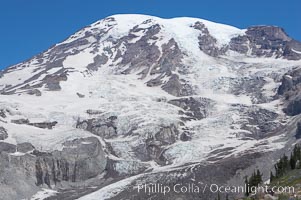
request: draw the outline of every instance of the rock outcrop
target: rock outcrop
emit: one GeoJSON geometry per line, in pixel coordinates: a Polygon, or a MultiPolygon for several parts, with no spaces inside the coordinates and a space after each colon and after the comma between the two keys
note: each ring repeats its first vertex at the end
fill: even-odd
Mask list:
{"type": "Polygon", "coordinates": [[[2,127],[0,127],[0,140],[5,140],[8,136],[6,129],[2,127]]]}
{"type": "Polygon", "coordinates": [[[239,36],[231,39],[230,45],[229,49],[243,54],[247,54],[249,50],[251,50],[251,54],[255,56],[259,56],[270,57],[275,56],[279,58],[283,57],[290,60],[298,60],[301,58],[301,54],[296,53],[301,50],[301,43],[290,38],[285,32],[282,28],[273,26],[255,26],[247,29],[245,36],[239,36]]]}
{"type": "Polygon", "coordinates": [[[64,142],[62,150],[58,150],[51,152],[41,152],[35,149],[33,145],[29,143],[22,143],[15,145],[3,142],[0,142],[0,174],[2,174],[0,177],[0,190],[6,199],[18,199],[28,197],[37,191],[39,186],[53,188],[65,185],[68,187],[67,182],[81,182],[90,179],[99,175],[106,169],[107,160],[101,145],[98,139],[93,137],[88,138],[82,138],[64,142]],[[11,188],[11,190],[7,190],[7,188],[11,188]],[[22,182],[22,187],[19,186],[22,182]]]}
{"type": "Polygon", "coordinates": [[[16,120],[11,120],[12,123],[19,124],[24,124],[32,126],[39,128],[46,129],[52,129],[57,123],[56,121],[52,122],[38,122],[32,123],[27,119],[18,119],[16,120]]]}
{"type": "Polygon", "coordinates": [[[86,130],[98,136],[100,136],[103,138],[110,138],[115,137],[117,136],[117,132],[116,121],[117,117],[116,116],[112,116],[108,118],[94,118],[86,120],[80,121],[82,120],[78,120],[76,127],[82,129],[86,130]]]}
{"type": "Polygon", "coordinates": [[[278,95],[283,96],[285,104],[284,112],[285,112],[289,115],[293,116],[297,115],[301,113],[301,89],[300,91],[301,85],[301,68],[299,67],[290,71],[283,76],[281,84],[278,89],[278,95]]]}

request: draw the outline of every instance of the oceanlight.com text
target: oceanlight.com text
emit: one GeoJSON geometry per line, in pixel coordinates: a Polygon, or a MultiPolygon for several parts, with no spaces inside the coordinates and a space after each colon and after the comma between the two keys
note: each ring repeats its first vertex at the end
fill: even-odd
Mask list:
{"type": "Polygon", "coordinates": [[[267,186],[251,187],[247,185],[239,186],[229,186],[214,184],[198,184],[192,183],[184,184],[180,183],[172,185],[166,185],[157,183],[155,184],[139,184],[135,187],[138,193],[144,193],[148,195],[157,194],[161,194],[165,195],[169,193],[177,193],[181,194],[190,193],[208,193],[206,192],[215,193],[228,194],[232,193],[233,194],[242,194],[247,193],[251,194],[264,193],[282,193],[291,194],[295,193],[295,188],[291,186],[267,186]]]}

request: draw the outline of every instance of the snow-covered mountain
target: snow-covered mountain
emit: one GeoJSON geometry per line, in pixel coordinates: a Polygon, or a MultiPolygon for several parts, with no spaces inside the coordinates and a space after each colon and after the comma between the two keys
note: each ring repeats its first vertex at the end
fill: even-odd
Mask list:
{"type": "MultiPolygon", "coordinates": [[[[296,142],[295,132],[301,110],[301,100],[299,92],[301,59],[301,43],[289,37],[282,28],[271,26],[255,26],[242,30],[237,28],[200,19],[190,18],[163,19],[156,17],[141,15],[114,15],[87,26],[64,41],[55,45],[46,51],[22,63],[12,66],[0,72],[0,199],[39,199],[51,194],[53,199],[160,199],[162,194],[153,194],[137,193],[136,183],[196,183],[241,184],[243,177],[259,166],[263,166],[267,175],[276,159],[285,152],[290,150],[291,145],[296,142]]],[[[165,195],[165,199],[181,198],[186,199],[198,199],[200,194],[191,193],[181,194],[170,193],[165,195]]],[[[212,193],[206,191],[202,196],[211,198],[212,193]]]]}

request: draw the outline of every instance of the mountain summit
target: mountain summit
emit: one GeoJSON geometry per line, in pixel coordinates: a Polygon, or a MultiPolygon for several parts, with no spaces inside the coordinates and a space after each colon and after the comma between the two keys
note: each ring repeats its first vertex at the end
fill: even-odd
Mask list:
{"type": "MultiPolygon", "coordinates": [[[[138,193],[136,187],[138,183],[159,183],[164,184],[187,183],[243,184],[243,176],[251,174],[255,168],[264,166],[264,175],[268,176],[274,162],[284,153],[289,151],[292,144],[298,142],[295,134],[301,111],[300,85],[301,75],[301,43],[289,37],[282,28],[271,26],[254,26],[243,30],[230,26],[195,18],[180,18],[166,19],[142,15],[113,15],[90,25],[77,32],[62,42],[24,62],[10,67],[0,72],[0,194],[2,199],[20,199],[41,196],[54,195],[48,199],[156,199],[164,198],[161,193],[150,194],[138,193]]],[[[179,194],[173,192],[163,195],[165,199],[198,199],[200,194],[193,193],[179,194]]],[[[202,195],[206,199],[215,198],[214,194],[207,191],[202,195]]]]}

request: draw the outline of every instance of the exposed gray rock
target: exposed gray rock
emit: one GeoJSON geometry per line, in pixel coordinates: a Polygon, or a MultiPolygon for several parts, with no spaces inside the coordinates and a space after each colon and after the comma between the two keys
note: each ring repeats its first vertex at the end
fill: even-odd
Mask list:
{"type": "Polygon", "coordinates": [[[35,148],[31,143],[26,142],[24,143],[17,144],[17,151],[20,152],[25,153],[33,151],[35,148]]]}
{"type": "Polygon", "coordinates": [[[116,43],[115,48],[120,49],[121,45],[125,45],[125,51],[122,55],[119,50],[113,61],[116,61],[121,58],[120,66],[130,66],[123,70],[122,70],[121,74],[127,74],[135,72],[141,70],[139,73],[142,79],[149,73],[152,75],[157,75],[156,77],[148,81],[147,83],[148,87],[161,86],[164,90],[173,95],[179,96],[183,96],[191,94],[191,89],[184,81],[184,83],[179,79],[178,75],[172,73],[183,66],[182,61],[183,55],[178,45],[174,39],[170,39],[167,43],[162,45],[162,55],[160,52],[158,47],[155,43],[149,44],[149,40],[156,40],[157,38],[156,34],[160,32],[161,28],[160,25],[153,25],[148,28],[143,29],[138,26],[134,27],[130,32],[128,36],[123,37],[116,43]],[[138,31],[144,30],[143,36],[134,42],[129,42],[138,37],[135,33],[140,32],[138,31]],[[166,83],[163,82],[163,78],[167,76],[171,79],[166,83]],[[142,70],[140,69],[145,68],[142,70]]]}
{"type": "Polygon", "coordinates": [[[161,156],[164,151],[164,149],[154,143],[149,143],[151,144],[147,144],[147,148],[146,148],[148,155],[151,160],[155,160],[157,163],[161,163],[161,159],[160,161],[161,156]]]}
{"type": "Polygon", "coordinates": [[[165,165],[167,161],[165,157],[163,155],[165,149],[163,148],[167,145],[169,145],[175,143],[178,137],[179,133],[178,129],[177,128],[174,124],[170,124],[172,125],[165,127],[161,127],[159,132],[155,133],[153,137],[153,135],[149,135],[149,138],[145,141],[146,145],[144,148],[146,148],[146,151],[143,150],[142,152],[147,153],[146,157],[150,159],[154,160],[159,164],[165,165]]]}
{"type": "MultiPolygon", "coordinates": [[[[51,178],[52,173],[53,181],[55,182],[63,180],[69,180],[73,182],[85,180],[96,176],[103,172],[105,168],[106,164],[106,159],[100,143],[98,139],[94,137],[76,139],[72,141],[68,141],[64,143],[64,147],[62,151],[57,151],[53,152],[53,157],[58,162],[53,162],[53,158],[47,161],[47,167],[43,171],[44,180],[48,172],[51,178]],[[64,164],[62,169],[61,164],[64,164]],[[49,172],[51,168],[52,172],[49,172]],[[61,176],[57,176],[61,174],[61,176]]],[[[43,160],[39,159],[37,164],[43,165],[43,160]]],[[[37,179],[42,179],[40,175],[37,179]]],[[[43,182],[47,184],[46,180],[43,182]]]]}
{"type": "Polygon", "coordinates": [[[172,73],[183,68],[182,60],[183,54],[174,39],[172,39],[166,44],[162,44],[162,54],[159,60],[155,64],[152,68],[150,72],[151,75],[157,75],[157,77],[152,79],[147,82],[147,86],[152,87],[161,85],[163,90],[175,96],[184,96],[192,94],[192,89],[184,80],[180,80],[178,75],[172,73]],[[167,82],[163,82],[163,80],[166,76],[170,78],[167,82]]]}
{"type": "Polygon", "coordinates": [[[160,58],[158,62],[152,69],[150,73],[152,75],[159,74],[157,78],[149,80],[146,84],[151,87],[154,86],[162,85],[162,89],[171,94],[175,96],[183,96],[192,95],[193,93],[191,86],[186,83],[185,80],[181,80],[177,74],[172,73],[177,70],[181,73],[183,73],[183,69],[184,67],[182,62],[183,54],[174,39],[170,39],[167,44],[162,45],[162,49],[163,53],[160,58]],[[170,77],[167,82],[163,82],[162,79],[166,76],[170,77]]]}
{"type": "Polygon", "coordinates": [[[103,111],[90,109],[86,111],[88,113],[86,114],[93,115],[99,115],[105,113],[103,111]]]}
{"type": "Polygon", "coordinates": [[[27,124],[33,126],[44,129],[48,128],[46,129],[51,129],[58,123],[55,121],[53,122],[47,122],[33,123],[32,123],[27,124]]]}
{"type": "Polygon", "coordinates": [[[16,152],[16,145],[10,144],[11,143],[1,142],[0,140],[0,153],[4,152],[8,153],[12,153],[16,152]]]}
{"type": "Polygon", "coordinates": [[[287,75],[284,75],[282,79],[282,83],[278,89],[278,94],[281,95],[282,95],[287,92],[293,89],[294,83],[292,77],[287,75]]]}
{"type": "Polygon", "coordinates": [[[180,139],[183,141],[190,141],[191,140],[191,136],[190,136],[189,132],[186,131],[184,132],[180,135],[180,139]]]}
{"type": "MultiPolygon", "coordinates": [[[[163,155],[165,148],[172,144],[176,142],[178,137],[179,137],[179,131],[177,125],[173,124],[168,125],[170,126],[161,126],[159,131],[158,131],[154,133],[148,133],[146,137],[140,143],[133,147],[132,146],[132,151],[135,155],[137,159],[143,162],[154,160],[156,162],[161,165],[166,165],[168,161],[163,155]]],[[[114,151],[114,148],[110,147],[110,144],[108,144],[109,150],[112,154],[118,157],[114,151]]]]}
{"type": "Polygon", "coordinates": [[[212,100],[204,98],[202,98],[196,99],[192,97],[188,97],[190,98],[184,98],[172,100],[171,99],[168,103],[172,104],[181,108],[186,111],[183,113],[185,116],[181,118],[186,121],[187,120],[192,120],[190,119],[199,120],[207,117],[209,113],[209,110],[212,108],[213,104],[212,100]]]}
{"type": "Polygon", "coordinates": [[[4,140],[8,137],[7,130],[4,128],[0,126],[0,140],[4,140]]]}
{"type": "Polygon", "coordinates": [[[162,54],[160,58],[153,68],[151,69],[150,73],[151,75],[158,74],[163,74],[169,76],[177,69],[179,69],[183,66],[182,61],[183,55],[178,45],[174,39],[170,39],[167,44],[163,44],[161,48],[162,48],[162,54]]]}
{"type": "Polygon", "coordinates": [[[268,98],[264,95],[263,90],[264,85],[266,84],[265,77],[261,76],[253,76],[251,77],[243,77],[236,79],[234,80],[236,81],[232,81],[231,89],[229,89],[233,94],[238,95],[246,94],[251,97],[252,103],[256,104],[261,103],[265,103],[270,101],[271,99],[268,98]]]}
{"type": "Polygon", "coordinates": [[[283,52],[284,57],[290,60],[300,60],[301,58],[301,54],[296,52],[296,51],[301,52],[301,44],[300,42],[293,39],[291,40],[286,44],[286,48],[284,50],[284,54],[283,52]]]}
{"type": "Polygon", "coordinates": [[[132,29],[129,34],[129,35],[124,37],[120,39],[116,45],[116,48],[119,49],[121,44],[123,44],[126,46],[126,50],[123,55],[117,53],[116,57],[113,59],[116,60],[122,57],[121,65],[126,66],[124,65],[128,65],[131,66],[122,72],[125,74],[127,74],[138,69],[143,66],[145,67],[149,67],[153,65],[159,57],[160,56],[160,52],[158,48],[155,44],[149,45],[148,41],[155,37],[156,33],[157,35],[161,29],[160,25],[153,25],[146,29],[143,35],[139,40],[134,43],[130,43],[131,40],[137,37],[139,37],[135,35],[135,33],[140,31],[141,29],[137,26],[132,29]]]}
{"type": "Polygon", "coordinates": [[[297,115],[301,113],[301,99],[300,97],[296,97],[298,98],[289,101],[287,106],[284,110],[284,112],[288,114],[289,115],[293,116],[297,115]]]}
{"type": "Polygon", "coordinates": [[[79,98],[84,98],[85,96],[85,95],[78,93],[76,93],[79,98]]]}
{"type": "Polygon", "coordinates": [[[12,123],[19,124],[29,124],[29,120],[27,119],[18,119],[16,120],[11,120],[12,123]]]}
{"type": "Polygon", "coordinates": [[[297,115],[301,113],[301,68],[299,67],[290,71],[283,76],[281,84],[278,89],[278,95],[283,96],[284,104],[285,105],[284,112],[289,115],[293,115],[291,116],[297,115]]]}
{"type": "Polygon", "coordinates": [[[35,157],[31,155],[27,154],[20,156],[13,156],[9,154],[11,153],[5,152],[0,152],[0,189],[1,199],[6,200],[14,200],[25,199],[29,198],[39,190],[41,189],[36,186],[35,173],[35,157]]]}
{"type": "Polygon", "coordinates": [[[46,128],[48,129],[52,129],[57,123],[56,121],[52,122],[45,122],[29,123],[31,122],[27,119],[18,119],[16,120],[11,120],[12,123],[19,124],[25,124],[30,126],[34,126],[39,128],[46,129],[46,128]]]}
{"type": "Polygon", "coordinates": [[[70,187],[66,182],[81,182],[95,177],[103,172],[106,167],[106,159],[100,143],[98,139],[93,137],[83,138],[65,142],[64,147],[61,151],[55,151],[50,153],[42,152],[35,150],[30,154],[28,153],[16,156],[8,154],[15,152],[18,147],[18,152],[31,152],[34,147],[29,143],[18,144],[18,146],[0,142],[0,184],[1,198],[4,194],[5,199],[22,199],[30,197],[40,189],[36,186],[48,186],[50,189],[52,186],[59,187],[70,187]],[[21,183],[23,187],[19,187],[21,183]]]}
{"type": "Polygon", "coordinates": [[[217,47],[217,39],[210,35],[210,34],[208,30],[204,24],[200,22],[196,22],[193,27],[196,29],[201,31],[201,33],[198,38],[199,40],[199,48],[205,53],[211,56],[216,57],[220,55],[222,55],[227,51],[228,47],[226,46],[221,48],[217,47]]]}
{"type": "Polygon", "coordinates": [[[248,37],[239,36],[237,37],[232,38],[229,46],[229,49],[237,52],[243,54],[247,54],[247,53],[249,49],[248,43],[249,41],[248,37]]]}
{"type": "Polygon", "coordinates": [[[249,47],[251,50],[251,54],[255,56],[266,57],[271,57],[275,55],[279,58],[282,57],[291,60],[297,60],[301,59],[301,55],[295,52],[297,50],[298,52],[301,48],[301,43],[292,39],[286,34],[282,28],[273,26],[256,26],[247,28],[246,35],[236,37],[232,38],[228,49],[238,52],[242,54],[247,54],[249,47]]]}
{"type": "Polygon", "coordinates": [[[46,76],[43,80],[43,81],[46,85],[46,88],[51,91],[57,91],[61,90],[60,83],[59,85],[60,81],[66,81],[67,79],[67,72],[64,72],[58,75],[54,74],[56,75],[46,75],[46,76]]]}
{"type": "Polygon", "coordinates": [[[261,139],[266,137],[280,129],[283,128],[281,124],[281,123],[276,121],[278,114],[274,112],[255,106],[247,107],[239,105],[236,106],[240,107],[240,112],[244,113],[245,117],[243,119],[241,123],[241,129],[245,130],[250,131],[251,134],[247,134],[244,136],[257,139],[261,139]]]}
{"type": "Polygon", "coordinates": [[[160,145],[166,145],[173,144],[176,140],[177,137],[179,133],[175,125],[171,124],[173,125],[166,127],[161,127],[160,131],[159,132],[155,134],[155,141],[159,141],[160,143],[160,145]]]}
{"type": "Polygon", "coordinates": [[[4,109],[0,109],[0,117],[5,118],[6,118],[6,111],[4,109]]]}
{"type": "Polygon", "coordinates": [[[88,131],[103,138],[109,138],[116,137],[117,135],[117,128],[115,124],[116,122],[117,117],[116,116],[112,116],[108,118],[101,118],[103,117],[98,118],[94,118],[86,120],[80,121],[79,119],[76,125],[77,128],[83,129],[88,131]]]}
{"type": "Polygon", "coordinates": [[[193,94],[193,90],[192,90],[191,86],[185,83],[182,83],[178,75],[174,74],[173,73],[167,83],[165,83],[161,88],[170,94],[171,94],[178,97],[182,96],[186,96],[191,95],[193,94]]]}
{"type": "Polygon", "coordinates": [[[298,122],[297,125],[296,134],[295,135],[296,139],[300,139],[301,137],[301,122],[298,122]]]}
{"type": "Polygon", "coordinates": [[[103,52],[101,55],[97,55],[94,59],[93,58],[94,62],[89,64],[87,67],[87,69],[94,71],[97,71],[100,66],[101,68],[101,65],[106,64],[108,60],[108,58],[103,52]]]}
{"type": "Polygon", "coordinates": [[[32,90],[28,90],[27,93],[27,94],[31,95],[40,96],[42,95],[41,91],[37,89],[30,89],[32,90]]]}
{"type": "Polygon", "coordinates": [[[283,75],[281,85],[279,86],[278,93],[279,95],[283,95],[288,92],[293,91],[295,91],[299,89],[299,86],[301,82],[301,68],[299,67],[297,67],[283,75]]]}

